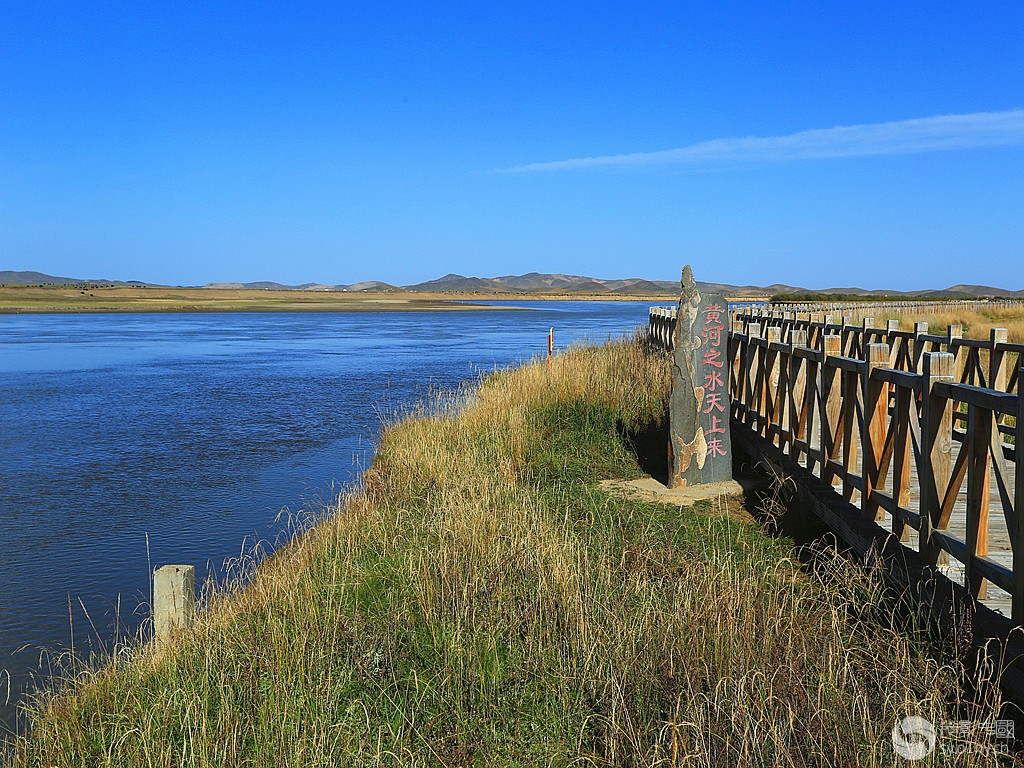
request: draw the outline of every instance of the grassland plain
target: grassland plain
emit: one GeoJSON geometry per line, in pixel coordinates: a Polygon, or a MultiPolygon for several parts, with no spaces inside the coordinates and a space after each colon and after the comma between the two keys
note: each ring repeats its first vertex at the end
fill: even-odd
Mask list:
{"type": "Polygon", "coordinates": [[[251,311],[276,312],[417,311],[450,310],[454,311],[495,310],[494,306],[471,303],[481,301],[542,299],[547,300],[656,301],[666,297],[594,294],[438,293],[404,291],[368,292],[151,287],[95,286],[43,286],[0,286],[0,313],[191,312],[236,312],[251,311]]]}
{"type": "MultiPolygon", "coordinates": [[[[240,580],[246,585],[212,591],[196,626],[167,646],[126,649],[104,666],[82,672],[71,688],[36,702],[31,732],[17,740],[13,760],[17,766],[670,766],[898,765],[890,739],[895,720],[910,713],[936,722],[994,716],[996,701],[967,713],[950,705],[964,681],[963,667],[928,654],[928,643],[899,624],[875,579],[837,556],[810,570],[798,565],[791,540],[769,536],[759,524],[716,503],[688,510],[604,494],[597,482],[642,474],[619,434],[663,420],[669,376],[666,359],[637,340],[569,350],[553,361],[494,373],[478,384],[404,415],[384,430],[373,466],[334,510],[240,580]]],[[[935,751],[922,765],[993,765],[990,751],[935,751]]]]}
{"type": "Polygon", "coordinates": [[[895,311],[885,312],[879,319],[882,328],[888,320],[899,320],[903,329],[910,330],[915,319],[928,322],[930,332],[940,334],[946,331],[950,325],[958,324],[962,326],[964,338],[987,339],[992,328],[1005,328],[1008,332],[1008,340],[1015,343],[1024,343],[1024,306],[1020,305],[1003,306],[979,304],[970,310],[966,308],[955,311],[923,314],[919,316],[895,311]]]}

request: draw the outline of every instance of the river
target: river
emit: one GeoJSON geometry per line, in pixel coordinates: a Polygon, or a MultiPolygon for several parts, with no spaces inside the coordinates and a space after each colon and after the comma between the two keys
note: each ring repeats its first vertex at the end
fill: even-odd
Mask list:
{"type": "Polygon", "coordinates": [[[105,652],[115,633],[134,634],[147,614],[150,570],[165,563],[193,563],[200,581],[257,542],[279,540],[287,516],[318,510],[368,464],[381,421],[439,388],[448,389],[489,370],[545,353],[548,327],[555,327],[556,348],[582,340],[604,340],[646,323],[648,303],[532,301],[493,304],[530,308],[526,311],[311,313],[110,314],[0,315],[0,586],[0,731],[15,728],[17,707],[35,681],[45,680],[53,661],[74,647],[79,656],[105,652]]]}

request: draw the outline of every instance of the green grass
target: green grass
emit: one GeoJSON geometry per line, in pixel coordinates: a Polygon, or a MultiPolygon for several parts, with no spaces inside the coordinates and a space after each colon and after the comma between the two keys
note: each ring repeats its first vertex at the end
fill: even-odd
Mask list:
{"type": "MultiPolygon", "coordinates": [[[[795,563],[791,541],[773,537],[720,501],[689,510],[609,496],[598,488],[599,479],[640,475],[636,462],[617,436],[620,422],[637,429],[662,416],[668,384],[665,360],[638,343],[618,343],[559,355],[551,371],[539,364],[496,374],[441,406],[411,413],[387,429],[363,485],[320,522],[259,568],[248,585],[216,594],[196,626],[167,649],[142,648],[103,668],[86,672],[67,692],[38,702],[33,731],[18,742],[16,764],[28,766],[439,766],[896,765],[889,736],[895,719],[909,713],[947,720],[963,670],[954,663],[939,663],[897,625],[872,578],[838,557],[809,573],[795,563]]],[[[991,756],[974,755],[948,763],[991,765],[991,756]]]]}

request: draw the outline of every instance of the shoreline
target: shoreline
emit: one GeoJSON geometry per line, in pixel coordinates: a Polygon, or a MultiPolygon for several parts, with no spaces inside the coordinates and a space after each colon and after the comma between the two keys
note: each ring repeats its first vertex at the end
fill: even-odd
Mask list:
{"type": "MultiPolygon", "coordinates": [[[[794,540],[767,532],[757,518],[770,512],[800,526],[801,510],[720,497],[685,507],[609,493],[601,483],[648,477],[626,436],[662,431],[669,382],[667,360],[639,342],[622,341],[561,352],[549,367],[538,361],[488,376],[457,407],[440,413],[414,412],[383,430],[375,458],[358,488],[252,570],[252,578],[218,592],[170,644],[132,647],[30,703],[27,728],[13,739],[14,764],[28,768],[66,765],[69,754],[81,764],[146,765],[184,742],[198,767],[232,764],[392,764],[394,755],[432,755],[430,764],[467,765],[468,747],[494,765],[590,762],[646,765],[650,755],[673,755],[696,765],[728,765],[737,754],[760,754],[768,732],[774,740],[764,764],[854,764],[876,742],[888,757],[890,724],[910,705],[932,723],[955,717],[948,695],[964,677],[958,666],[922,655],[868,571],[825,548],[814,576],[797,564],[794,540]],[[636,725],[626,733],[607,714],[612,710],[636,725]],[[695,725],[716,739],[689,738],[695,725]]],[[[978,716],[991,719],[999,701],[978,716]]]]}
{"type": "Polygon", "coordinates": [[[246,289],[194,289],[111,287],[86,289],[60,286],[0,286],[0,314],[84,314],[234,312],[395,312],[418,311],[504,311],[525,309],[482,302],[572,301],[634,301],[654,303],[678,300],[671,296],[544,294],[518,293],[514,294],[466,293],[378,292],[270,291],[246,289]]]}

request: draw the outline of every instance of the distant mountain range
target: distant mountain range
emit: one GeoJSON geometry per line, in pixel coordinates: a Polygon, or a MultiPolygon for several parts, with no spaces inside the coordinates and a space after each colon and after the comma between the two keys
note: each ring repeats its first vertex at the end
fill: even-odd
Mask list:
{"type": "Polygon", "coordinates": [[[0,285],[35,285],[39,284],[52,285],[81,285],[132,286],[139,287],[154,284],[137,281],[123,281],[104,279],[84,279],[53,276],[33,271],[22,271],[0,270],[0,285]]]}
{"type": "MultiPolygon", "coordinates": [[[[203,287],[212,289],[301,290],[379,292],[398,291],[472,293],[506,293],[604,295],[673,295],[679,293],[679,283],[675,281],[656,281],[634,278],[608,280],[584,276],[532,273],[485,278],[451,274],[432,280],[412,285],[398,286],[378,281],[331,285],[312,283],[289,285],[267,281],[243,283],[210,283],[203,287]]],[[[939,290],[901,291],[878,289],[846,288],[811,289],[783,284],[761,286],[698,282],[700,289],[705,292],[720,293],[736,297],[768,297],[781,294],[835,294],[858,295],[924,296],[954,299],[987,297],[1008,298],[1024,298],[1024,290],[1015,291],[979,285],[958,285],[939,290]]],[[[13,285],[45,284],[56,285],[159,286],[145,282],[57,277],[37,272],[0,270],[0,284],[13,285]]]]}

